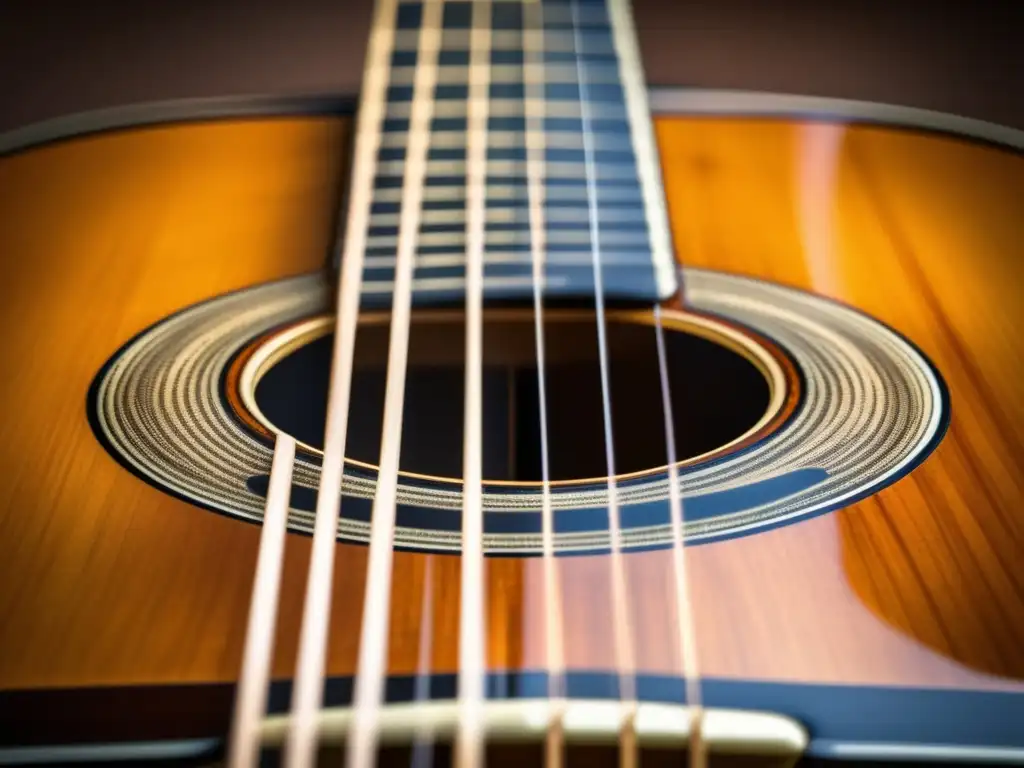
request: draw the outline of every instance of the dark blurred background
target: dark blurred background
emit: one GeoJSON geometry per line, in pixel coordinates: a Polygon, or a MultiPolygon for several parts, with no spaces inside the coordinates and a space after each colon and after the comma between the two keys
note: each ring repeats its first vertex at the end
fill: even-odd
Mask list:
{"type": "MultiPolygon", "coordinates": [[[[884,102],[954,113],[1024,129],[1024,23],[1020,0],[960,2],[910,2],[906,0],[634,0],[634,10],[648,82],[657,85],[759,90],[884,102]]],[[[0,132],[71,112],[163,99],[258,94],[354,93],[358,87],[372,3],[368,0],[160,0],[54,3],[43,0],[7,0],[0,8],[0,132]]]]}

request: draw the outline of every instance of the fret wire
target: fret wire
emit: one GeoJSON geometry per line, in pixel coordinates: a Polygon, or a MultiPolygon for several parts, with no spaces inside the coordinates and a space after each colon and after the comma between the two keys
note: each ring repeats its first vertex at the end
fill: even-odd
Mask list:
{"type": "MultiPolygon", "coordinates": [[[[460,277],[437,277],[435,278],[414,278],[412,285],[416,293],[458,293],[465,289],[465,279],[460,277]]],[[[532,289],[534,279],[528,273],[521,276],[493,277],[485,275],[483,280],[485,293],[489,291],[500,291],[513,288],[523,288],[532,289]]],[[[394,291],[395,285],[394,280],[363,280],[363,293],[389,295],[394,291]]],[[[565,288],[569,282],[565,276],[546,274],[544,280],[544,287],[551,289],[565,288]]]]}
{"type": "MultiPolygon", "coordinates": [[[[548,224],[575,223],[585,223],[590,220],[585,209],[563,208],[550,208],[544,215],[548,224]]],[[[441,224],[457,222],[464,222],[464,212],[457,210],[426,210],[421,217],[421,223],[441,224]]],[[[600,219],[602,225],[616,223],[635,223],[637,219],[637,210],[625,208],[602,209],[600,219]]],[[[486,215],[487,222],[500,223],[522,221],[526,210],[494,208],[488,208],[486,215]]],[[[396,213],[375,213],[370,220],[370,226],[396,225],[400,219],[396,213]]]]}
{"type": "MultiPolygon", "coordinates": [[[[417,237],[421,255],[423,247],[449,247],[454,254],[465,248],[468,241],[464,233],[448,232],[429,232],[425,233],[421,231],[417,237]]],[[[648,243],[643,233],[626,231],[615,232],[602,231],[599,239],[603,246],[611,247],[620,246],[632,246],[638,249],[644,248],[649,254],[648,243]]],[[[590,232],[583,230],[549,230],[546,239],[547,244],[564,245],[588,245],[591,241],[590,232]]],[[[529,243],[524,231],[489,231],[485,239],[488,248],[529,243]]],[[[367,247],[371,249],[378,248],[397,248],[398,235],[379,235],[367,237],[367,247]]],[[[496,255],[491,251],[487,256],[496,255]]]]}
{"type": "MultiPolygon", "coordinates": [[[[582,139],[578,132],[548,130],[545,134],[545,141],[548,147],[566,149],[582,149],[582,139]]],[[[513,131],[489,131],[490,147],[505,148],[518,148],[524,146],[525,136],[523,132],[513,131]]],[[[431,143],[433,148],[440,149],[446,148],[455,149],[464,147],[466,143],[466,136],[464,132],[447,131],[434,134],[431,143]]],[[[595,149],[606,149],[611,150],[620,149],[623,145],[623,138],[618,134],[609,132],[595,135],[593,141],[595,149]]],[[[405,147],[408,142],[407,131],[385,131],[381,137],[381,146],[387,148],[396,148],[405,147]]]]}
{"type": "MultiPolygon", "coordinates": [[[[432,160],[427,163],[428,175],[432,177],[442,175],[465,174],[466,165],[464,161],[441,160],[432,160]]],[[[582,169],[583,163],[550,161],[545,164],[549,172],[549,178],[580,178],[579,173],[582,169]]],[[[486,165],[488,176],[510,176],[517,173],[523,164],[519,161],[509,160],[487,160],[486,165]]],[[[628,179],[637,180],[636,170],[630,163],[619,166],[613,164],[604,166],[601,171],[601,178],[615,180],[628,179]]],[[[379,172],[382,177],[395,177],[400,175],[404,167],[404,161],[395,160],[383,162],[379,166],[379,172]]]]}
{"type": "MultiPolygon", "coordinates": [[[[567,99],[548,99],[546,106],[548,116],[556,118],[579,118],[581,114],[581,106],[578,102],[567,99]]],[[[495,117],[513,118],[524,116],[524,109],[522,100],[507,99],[492,99],[490,113],[495,117]]],[[[454,119],[467,117],[468,109],[467,102],[443,99],[435,101],[435,115],[441,119],[454,119]]],[[[624,120],[628,117],[627,110],[623,105],[598,102],[590,106],[595,119],[624,120]]],[[[390,119],[405,119],[409,117],[411,106],[409,102],[395,101],[388,104],[386,116],[390,119]]]]}
{"type": "MultiPolygon", "coordinates": [[[[536,93],[544,107],[542,130],[547,150],[582,153],[582,115],[589,112],[592,150],[602,154],[598,166],[601,220],[640,217],[651,228],[648,180],[633,126],[636,118],[630,106],[628,62],[619,52],[617,20],[623,9],[603,4],[584,4],[577,8],[539,4],[528,24],[509,15],[510,22],[495,23],[488,56],[474,65],[487,72],[488,148],[485,218],[489,222],[496,211],[508,211],[510,217],[526,214],[526,181],[520,177],[525,155],[525,83],[529,79],[539,85],[536,93]],[[581,81],[587,84],[587,104],[581,99],[581,81]]],[[[469,45],[474,25],[466,21],[442,29],[436,79],[424,217],[439,215],[443,221],[464,222],[464,214],[452,213],[465,205],[466,185],[444,181],[465,174],[466,118],[468,113],[469,45]]],[[[398,31],[388,87],[388,119],[383,127],[375,202],[385,206],[401,203],[401,190],[386,178],[399,176],[404,167],[413,82],[420,57],[415,29],[398,31]]],[[[582,157],[546,155],[542,171],[548,202],[545,207],[553,221],[579,220],[572,207],[587,204],[583,187],[565,186],[566,181],[584,177],[582,157]]],[[[651,299],[665,292],[664,273],[673,269],[670,249],[657,247],[668,235],[645,232],[650,245],[643,269],[651,280],[651,299]]],[[[611,235],[611,242],[633,244],[645,235],[640,229],[636,235],[611,235]]],[[[521,14],[529,5],[502,3],[494,8],[518,7],[521,14]]],[[[444,242],[423,232],[419,237],[426,243],[444,242]]],[[[574,235],[555,235],[554,242],[571,242],[574,235]]],[[[386,207],[374,207],[374,215],[384,214],[386,207]]],[[[507,242],[507,238],[491,238],[487,243],[507,242]]],[[[619,289],[610,284],[610,295],[619,289]]]]}
{"type": "MultiPolygon", "coordinates": [[[[568,262],[546,259],[546,278],[559,276],[572,281],[572,286],[578,289],[585,284],[593,290],[592,273],[582,261],[568,262]]],[[[503,284],[503,280],[520,278],[529,273],[530,264],[524,261],[520,262],[495,263],[491,262],[485,263],[485,276],[488,282],[487,288],[496,288],[503,284]]],[[[417,269],[415,273],[415,279],[465,279],[465,264],[445,266],[434,266],[417,269]]],[[[604,267],[604,273],[622,283],[622,288],[637,289],[638,278],[635,264],[609,264],[604,267]]],[[[395,269],[391,268],[366,269],[363,281],[370,283],[380,281],[393,281],[395,269]]],[[[644,281],[640,278],[641,286],[644,281]]]]}
{"type": "MultiPolygon", "coordinates": [[[[465,252],[453,249],[452,253],[421,255],[417,257],[417,271],[435,268],[442,268],[465,265],[465,252]]],[[[580,250],[566,253],[547,253],[546,260],[549,265],[586,268],[591,267],[592,261],[589,249],[580,248],[580,250]]],[[[612,253],[602,253],[602,264],[608,267],[636,267],[638,263],[646,263],[649,258],[649,253],[644,251],[633,254],[619,255],[612,253]]],[[[529,253],[512,253],[510,254],[487,254],[484,265],[517,264],[527,266],[531,264],[529,253]]],[[[367,256],[365,259],[366,269],[393,269],[397,260],[392,256],[367,256]]]]}
{"type": "MultiPolygon", "coordinates": [[[[545,162],[548,179],[564,178],[571,179],[581,179],[585,167],[583,161],[549,161],[545,162]]],[[[428,178],[435,178],[465,174],[466,162],[462,160],[428,160],[427,165],[428,178]]],[[[628,179],[638,181],[637,172],[632,163],[605,163],[598,172],[601,179],[616,180],[628,179]]],[[[522,172],[522,160],[499,160],[489,159],[485,161],[488,176],[515,176],[522,172]]],[[[391,160],[378,163],[378,179],[387,179],[400,180],[405,164],[403,160],[391,160]]]]}
{"type": "MultiPolygon", "coordinates": [[[[490,67],[492,83],[502,84],[523,82],[527,65],[493,64],[490,67]]],[[[549,63],[545,65],[546,82],[550,84],[569,83],[576,82],[576,68],[574,64],[556,63],[549,63]]],[[[618,66],[608,62],[598,61],[588,64],[588,74],[596,83],[620,83],[618,66]]],[[[468,80],[469,66],[457,65],[448,65],[441,68],[438,81],[442,83],[455,84],[463,84],[468,80]]],[[[415,75],[415,66],[400,66],[392,69],[391,83],[395,85],[412,85],[415,75]]]]}
{"type": "MultiPolygon", "coordinates": [[[[634,188],[605,187],[597,191],[601,202],[632,202],[641,208],[644,201],[634,188]]],[[[465,187],[427,187],[423,193],[423,201],[445,201],[456,202],[465,200],[465,187]]],[[[586,202],[587,196],[585,190],[573,187],[562,187],[546,185],[547,199],[553,202],[574,201],[586,202]]],[[[525,200],[524,188],[512,185],[504,186],[494,185],[487,188],[487,201],[516,200],[525,200]]],[[[389,202],[400,203],[403,199],[403,191],[399,189],[377,190],[375,197],[376,202],[389,202]]]]}

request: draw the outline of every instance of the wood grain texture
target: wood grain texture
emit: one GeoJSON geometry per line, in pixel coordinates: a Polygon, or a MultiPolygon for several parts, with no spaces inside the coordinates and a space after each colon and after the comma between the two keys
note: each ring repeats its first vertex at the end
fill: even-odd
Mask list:
{"type": "MultiPolygon", "coordinates": [[[[317,269],[325,260],[344,129],[339,123],[306,120],[172,127],[89,138],[7,158],[0,167],[0,257],[3,261],[2,356],[9,362],[0,378],[0,463],[6,477],[0,492],[0,680],[2,687],[157,680],[224,678],[237,666],[259,530],[194,508],[147,486],[117,465],[95,440],[84,414],[86,390],[104,360],[132,335],[185,305],[262,281],[317,269]]],[[[294,600],[309,542],[289,536],[284,593],[294,600]]],[[[281,616],[294,619],[294,611],[286,604],[281,616]]]]}
{"type": "MultiPolygon", "coordinates": [[[[746,662],[751,673],[792,676],[813,657],[834,654],[866,655],[868,638],[829,603],[838,597],[790,601],[751,580],[756,560],[764,560],[763,582],[812,583],[821,579],[820,546],[841,553],[846,578],[860,600],[893,627],[950,658],[978,670],[1024,678],[1024,517],[1022,366],[1024,362],[1019,291],[1024,284],[1023,229],[1015,201],[1024,193],[1024,157],[948,139],[877,128],[799,125],[770,121],[672,120],[659,124],[667,193],[679,256],[690,264],[748,274],[820,293],[857,307],[909,337],[937,365],[950,389],[953,417],[949,434],[934,455],[910,476],[871,499],[834,515],[728,547],[701,548],[693,556],[701,599],[724,582],[772,594],[743,615],[764,612],[761,633],[774,624],[786,643],[777,643],[773,658],[746,662]],[[792,552],[789,558],[767,555],[773,545],[792,552]],[[816,616],[803,616],[816,601],[816,616]]],[[[732,669],[734,662],[720,655],[718,642],[704,642],[711,669],[732,669]]],[[[724,636],[734,631],[721,616],[712,632],[724,636]]],[[[861,669],[884,665],[879,658],[861,669]]]]}
{"type": "MultiPolygon", "coordinates": [[[[988,674],[1024,678],[1024,530],[1022,360],[1019,301],[1024,233],[1016,208],[1024,193],[1024,159],[988,148],[896,131],[737,120],[661,119],[657,125],[676,246],[685,263],[748,274],[815,291],[859,307],[910,337],[936,363],[950,386],[955,411],[950,435],[923,468],[855,508],[758,535],[689,549],[702,670],[706,675],[859,683],[941,684],[976,688],[1018,685],[988,674]]],[[[36,150],[0,161],[0,257],[4,266],[0,394],[0,630],[0,688],[234,679],[237,674],[259,529],[201,510],[161,493],[125,471],[97,443],[85,418],[85,390],[102,364],[129,337],[177,309],[227,291],[314,269],[324,262],[341,169],[342,122],[309,119],[191,125],[107,135],[36,150]]],[[[436,672],[456,668],[459,559],[399,553],[395,560],[389,663],[393,672],[413,672],[425,657],[436,672]],[[431,578],[434,633],[429,649],[420,647],[424,581],[431,578]]],[[[496,668],[542,667],[544,599],[539,561],[488,561],[489,663],[496,668]]],[[[602,557],[561,560],[567,663],[578,670],[614,667],[608,564],[602,557]]],[[[646,671],[679,671],[667,552],[627,557],[637,655],[646,671]]],[[[338,545],[329,668],[334,675],[352,673],[367,556],[363,547],[338,545]]],[[[309,539],[288,536],[274,674],[288,677],[293,667],[309,539]]]]}

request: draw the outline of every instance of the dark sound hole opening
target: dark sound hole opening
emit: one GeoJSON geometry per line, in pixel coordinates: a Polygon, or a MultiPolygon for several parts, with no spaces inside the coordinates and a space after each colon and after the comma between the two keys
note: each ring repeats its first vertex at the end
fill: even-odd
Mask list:
{"type": "MultiPolygon", "coordinates": [[[[750,361],[729,349],[695,335],[666,329],[666,346],[677,449],[680,460],[710,452],[745,434],[764,414],[770,399],[769,383],[750,361]]],[[[453,478],[462,476],[464,325],[458,316],[413,323],[406,385],[400,467],[403,471],[453,478]]],[[[532,316],[487,322],[484,333],[484,474],[490,480],[533,482],[541,480],[539,398],[532,316]]],[[[605,435],[596,323],[592,317],[548,322],[545,328],[546,363],[545,367],[551,480],[558,481],[606,476],[605,435]]],[[[615,470],[620,474],[646,470],[666,464],[666,443],[655,333],[652,326],[609,320],[607,332],[615,470]]],[[[256,402],[270,422],[311,446],[322,448],[333,334],[314,340],[291,353],[266,372],[256,388],[256,402]]],[[[379,458],[389,326],[386,322],[359,326],[346,456],[375,465],[379,458]]]]}

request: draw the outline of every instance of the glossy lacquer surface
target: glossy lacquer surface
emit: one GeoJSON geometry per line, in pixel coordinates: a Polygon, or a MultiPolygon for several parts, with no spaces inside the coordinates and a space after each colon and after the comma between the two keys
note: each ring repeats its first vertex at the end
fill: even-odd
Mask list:
{"type": "MultiPolygon", "coordinates": [[[[701,674],[717,678],[1016,689],[1024,673],[1024,480],[1021,312],[1024,158],[997,149],[896,130],[765,121],[661,118],[656,125],[677,252],[685,264],[739,273],[821,293],[871,314],[914,341],[940,370],[950,390],[952,419],[948,435],[931,457],[908,477],[852,507],[752,536],[687,548],[701,674]]],[[[0,159],[0,259],[3,263],[0,409],[0,689],[234,680],[238,671],[259,528],[173,499],[124,470],[98,443],[86,418],[86,390],[103,363],[130,337],[182,307],[219,294],[322,267],[328,247],[344,162],[345,121],[326,119],[275,119],[128,131],[61,143],[0,159]]],[[[389,663],[394,674],[456,669],[459,561],[456,557],[401,553],[395,557],[389,663]],[[424,608],[431,611],[432,638],[420,638],[424,608]]],[[[539,560],[491,559],[487,562],[488,660],[493,669],[544,668],[544,591],[539,560]]],[[[600,557],[560,558],[566,660],[572,670],[615,669],[608,562],[600,557]]],[[[650,673],[680,673],[668,552],[629,555],[626,568],[638,669],[650,673]]],[[[338,544],[328,669],[336,676],[353,673],[366,562],[366,548],[338,544]]],[[[288,537],[273,673],[286,678],[292,673],[310,539],[288,537]]]]}

